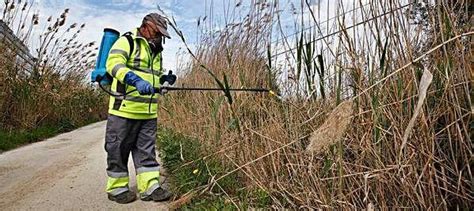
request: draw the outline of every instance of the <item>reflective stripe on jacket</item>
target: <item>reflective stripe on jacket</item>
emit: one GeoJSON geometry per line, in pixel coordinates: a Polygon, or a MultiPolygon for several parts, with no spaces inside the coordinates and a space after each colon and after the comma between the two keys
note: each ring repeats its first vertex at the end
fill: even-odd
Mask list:
{"type": "MultiPolygon", "coordinates": [[[[124,83],[124,78],[127,73],[131,71],[157,88],[159,88],[159,79],[162,74],[162,58],[161,53],[152,56],[151,50],[146,39],[137,35],[139,30],[135,29],[130,33],[134,43],[132,53],[130,53],[130,46],[129,42],[125,36],[121,36],[114,44],[110,50],[106,65],[107,71],[113,78],[111,88],[111,92],[123,94],[136,89],[135,87],[128,85],[124,83]]],[[[109,113],[118,116],[131,119],[150,119],[157,118],[157,94],[153,95],[141,95],[135,91],[123,97],[117,97],[111,96],[109,103],[109,113]]]]}

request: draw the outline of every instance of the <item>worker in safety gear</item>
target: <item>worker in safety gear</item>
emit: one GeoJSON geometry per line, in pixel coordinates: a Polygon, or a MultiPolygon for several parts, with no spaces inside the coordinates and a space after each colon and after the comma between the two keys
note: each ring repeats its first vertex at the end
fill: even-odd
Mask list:
{"type": "Polygon", "coordinates": [[[129,156],[131,152],[135,168],[137,187],[141,201],[164,201],[169,199],[172,194],[160,186],[159,177],[159,165],[156,159],[155,149],[157,125],[157,96],[153,88],[159,88],[159,81],[162,74],[162,60],[163,42],[165,38],[171,38],[167,30],[167,20],[162,16],[154,12],[145,16],[140,27],[130,32],[127,37],[123,36],[116,41],[110,50],[106,65],[107,72],[113,77],[111,91],[125,96],[120,97],[110,96],[109,113],[106,130],[105,143],[105,149],[107,153],[107,173],[108,177],[106,191],[110,200],[120,203],[130,203],[137,199],[136,193],[129,188],[129,173],[127,165],[129,156]]]}

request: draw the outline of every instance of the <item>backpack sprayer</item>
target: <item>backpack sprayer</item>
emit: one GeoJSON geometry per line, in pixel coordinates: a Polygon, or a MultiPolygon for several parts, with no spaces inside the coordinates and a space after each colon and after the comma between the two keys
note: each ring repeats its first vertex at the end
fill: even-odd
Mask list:
{"type": "MultiPolygon", "coordinates": [[[[106,68],[106,63],[110,50],[114,43],[118,40],[120,36],[119,32],[113,29],[109,28],[105,28],[100,47],[96,63],[96,66],[91,75],[91,81],[99,84],[100,88],[110,95],[117,97],[122,97],[127,95],[138,90],[133,90],[128,92],[124,94],[114,93],[104,87],[106,85],[110,85],[113,79],[111,75],[107,73],[106,68]]],[[[176,81],[177,77],[173,73],[172,71],[169,71],[167,75],[162,75],[160,79],[160,84],[162,85],[167,82],[171,86],[163,86],[159,88],[155,88],[154,92],[162,94],[168,91],[222,91],[245,92],[262,92],[269,93],[275,96],[278,96],[272,91],[267,89],[259,88],[243,88],[239,89],[233,88],[229,89],[213,88],[191,87],[172,87],[176,81]]],[[[127,39],[130,45],[130,54],[133,52],[134,44],[133,40],[129,33],[123,34],[127,39]]]]}

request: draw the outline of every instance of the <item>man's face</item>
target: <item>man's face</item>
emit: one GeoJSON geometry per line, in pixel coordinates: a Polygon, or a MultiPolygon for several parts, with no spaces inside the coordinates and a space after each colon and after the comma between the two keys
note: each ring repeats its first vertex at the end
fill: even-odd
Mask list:
{"type": "Polygon", "coordinates": [[[163,49],[162,43],[163,41],[163,36],[156,25],[150,22],[147,22],[146,27],[147,32],[149,37],[146,37],[147,40],[153,52],[161,52],[163,49]]]}
{"type": "Polygon", "coordinates": [[[149,36],[147,39],[150,41],[159,39],[161,42],[163,36],[156,25],[151,22],[147,22],[146,27],[147,25],[147,29],[149,36]]]}

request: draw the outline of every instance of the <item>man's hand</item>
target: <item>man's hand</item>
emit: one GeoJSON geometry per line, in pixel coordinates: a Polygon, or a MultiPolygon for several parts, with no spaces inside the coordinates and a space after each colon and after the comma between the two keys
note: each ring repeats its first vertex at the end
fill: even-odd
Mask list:
{"type": "Polygon", "coordinates": [[[134,86],[136,87],[138,92],[142,95],[147,95],[154,94],[154,88],[149,82],[144,80],[137,75],[130,71],[130,72],[127,73],[124,80],[128,85],[134,86]]]}
{"type": "Polygon", "coordinates": [[[162,85],[166,82],[168,82],[169,85],[173,85],[175,82],[177,78],[176,75],[175,76],[171,70],[170,70],[167,75],[162,75],[160,78],[160,84],[162,85]]]}
{"type": "Polygon", "coordinates": [[[143,80],[139,80],[141,81],[136,82],[136,87],[138,92],[142,95],[149,95],[154,94],[154,89],[152,85],[148,82],[143,80]]]}

